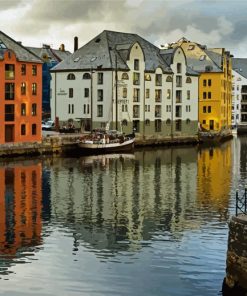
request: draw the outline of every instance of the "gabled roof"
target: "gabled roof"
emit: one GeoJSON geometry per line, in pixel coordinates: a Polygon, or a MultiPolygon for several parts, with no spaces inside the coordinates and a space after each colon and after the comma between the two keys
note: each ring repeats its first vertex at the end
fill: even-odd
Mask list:
{"type": "Polygon", "coordinates": [[[233,58],[232,61],[232,69],[239,74],[245,78],[247,78],[247,58],[233,58]]]}
{"type": "Polygon", "coordinates": [[[222,55],[219,54],[219,50],[223,50],[221,49],[207,49],[207,47],[194,42],[188,41],[186,38],[186,41],[179,39],[181,40],[177,42],[170,45],[173,47],[181,46],[185,53],[187,60],[187,64],[192,70],[200,73],[205,72],[222,72],[222,64],[221,66],[222,55]]]}
{"type": "Polygon", "coordinates": [[[15,53],[17,60],[25,62],[29,62],[42,63],[42,61],[38,56],[33,53],[27,48],[23,46],[22,46],[20,42],[17,42],[7,35],[1,31],[0,32],[0,59],[3,59],[4,55],[4,52],[9,49],[10,50],[11,50],[15,53]]]}
{"type": "Polygon", "coordinates": [[[136,34],[125,33],[110,31],[104,31],[94,38],[85,45],[80,48],[74,53],[56,66],[52,68],[52,71],[80,70],[99,69],[115,69],[116,65],[116,58],[117,60],[117,68],[120,70],[129,70],[127,63],[130,50],[135,43],[139,43],[143,51],[145,59],[145,70],[150,72],[155,71],[158,66],[165,72],[173,72],[162,58],[159,52],[159,48],[149,42],[136,34]]]}
{"type": "Polygon", "coordinates": [[[60,62],[72,54],[68,51],[65,51],[52,49],[49,45],[42,45],[44,46],[39,48],[37,47],[27,47],[28,49],[36,55],[40,57],[43,61],[54,62],[52,61],[59,62],[60,62]]]}

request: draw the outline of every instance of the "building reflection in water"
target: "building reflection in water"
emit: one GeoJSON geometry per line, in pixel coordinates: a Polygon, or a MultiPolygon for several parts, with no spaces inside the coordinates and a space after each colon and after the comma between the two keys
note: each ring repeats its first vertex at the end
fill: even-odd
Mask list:
{"type": "Polygon", "coordinates": [[[41,241],[41,232],[42,228],[41,213],[41,201],[42,197],[41,192],[41,181],[42,167],[41,163],[30,161],[26,161],[21,163],[10,164],[8,163],[0,167],[0,187],[1,185],[0,195],[0,258],[6,258],[9,256],[18,258],[22,256],[22,252],[27,251],[33,247],[40,245],[41,241]]]}

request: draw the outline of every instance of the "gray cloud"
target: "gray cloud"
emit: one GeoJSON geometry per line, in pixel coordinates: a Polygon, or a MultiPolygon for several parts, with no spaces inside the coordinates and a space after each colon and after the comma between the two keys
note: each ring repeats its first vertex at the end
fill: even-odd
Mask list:
{"type": "Polygon", "coordinates": [[[0,11],[9,10],[7,9],[15,8],[20,5],[21,5],[21,2],[23,1],[17,0],[1,0],[0,3],[0,11]]]}

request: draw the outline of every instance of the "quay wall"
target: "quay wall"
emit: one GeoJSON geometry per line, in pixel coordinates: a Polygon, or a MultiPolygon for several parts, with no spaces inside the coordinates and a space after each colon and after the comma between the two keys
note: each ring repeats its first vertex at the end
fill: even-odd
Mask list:
{"type": "Polygon", "coordinates": [[[227,252],[226,269],[226,276],[223,285],[223,295],[227,296],[230,295],[247,295],[247,215],[242,214],[237,216],[233,216],[230,221],[229,225],[228,248],[227,252]]]}

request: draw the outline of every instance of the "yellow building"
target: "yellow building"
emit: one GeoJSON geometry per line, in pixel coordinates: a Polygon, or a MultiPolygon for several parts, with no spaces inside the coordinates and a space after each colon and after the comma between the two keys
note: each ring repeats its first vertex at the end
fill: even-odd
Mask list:
{"type": "Polygon", "coordinates": [[[231,109],[232,101],[231,103],[232,73],[232,65],[230,53],[223,48],[208,48],[204,45],[189,41],[183,38],[175,43],[171,44],[172,47],[181,46],[185,53],[188,66],[200,74],[199,81],[199,108],[198,112],[200,125],[203,130],[220,131],[231,127],[231,109]]]}

